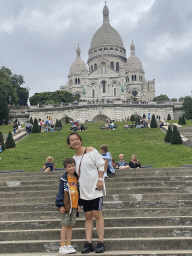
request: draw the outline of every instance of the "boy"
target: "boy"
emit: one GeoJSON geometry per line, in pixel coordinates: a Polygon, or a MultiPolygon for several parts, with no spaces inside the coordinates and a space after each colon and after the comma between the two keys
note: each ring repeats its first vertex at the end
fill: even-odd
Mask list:
{"type": "Polygon", "coordinates": [[[115,171],[112,165],[112,158],[111,153],[108,152],[108,146],[109,145],[105,144],[101,146],[100,149],[101,150],[101,154],[105,162],[104,173],[104,178],[108,178],[107,173],[115,173],[115,171]]]}
{"type": "Polygon", "coordinates": [[[72,235],[72,227],[74,227],[76,220],[77,212],[81,211],[80,210],[79,202],[78,181],[78,177],[76,173],[76,163],[74,159],[72,158],[68,158],[64,160],[63,164],[65,169],[66,169],[66,173],[60,178],[60,182],[58,194],[57,194],[55,203],[58,208],[59,208],[59,212],[61,213],[61,222],[62,226],[61,231],[61,245],[59,249],[59,253],[62,254],[67,254],[74,253],[77,251],[72,247],[71,243],[72,235]],[[67,243],[65,243],[66,241],[67,239],[67,243]]]}

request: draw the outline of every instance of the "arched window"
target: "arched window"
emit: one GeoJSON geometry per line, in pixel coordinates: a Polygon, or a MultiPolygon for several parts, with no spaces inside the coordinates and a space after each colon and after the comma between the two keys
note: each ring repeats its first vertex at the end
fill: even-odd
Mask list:
{"type": "Polygon", "coordinates": [[[116,91],[117,93],[116,88],[114,88],[114,96],[118,96],[116,94],[116,91]]]}
{"type": "Polygon", "coordinates": [[[132,75],[132,81],[136,81],[136,75],[132,75]]]}
{"type": "Polygon", "coordinates": [[[75,80],[75,84],[77,84],[77,77],[75,80]]]}
{"type": "Polygon", "coordinates": [[[116,71],[119,71],[119,63],[117,61],[116,66],[116,71]]]}
{"type": "Polygon", "coordinates": [[[105,63],[102,63],[101,66],[101,72],[102,74],[106,74],[106,67],[105,63]]]}
{"type": "Polygon", "coordinates": [[[94,99],[95,95],[95,91],[96,90],[92,89],[92,96],[94,99]]]}
{"type": "Polygon", "coordinates": [[[129,77],[127,75],[126,80],[126,82],[129,82],[129,77]]]}
{"type": "Polygon", "coordinates": [[[113,70],[114,68],[114,62],[112,62],[114,61],[110,62],[110,66],[113,70]]]}
{"type": "Polygon", "coordinates": [[[78,84],[80,84],[80,78],[78,78],[78,84]]]}
{"type": "Polygon", "coordinates": [[[102,81],[101,84],[102,82],[103,93],[106,93],[106,81],[102,81]]]}
{"type": "Polygon", "coordinates": [[[97,64],[95,62],[94,67],[95,71],[97,68],[97,64]]]}

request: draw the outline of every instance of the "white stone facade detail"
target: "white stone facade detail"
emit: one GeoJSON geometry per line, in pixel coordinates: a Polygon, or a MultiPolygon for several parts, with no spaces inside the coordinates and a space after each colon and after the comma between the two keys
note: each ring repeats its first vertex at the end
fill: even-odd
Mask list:
{"type": "Polygon", "coordinates": [[[103,24],[96,32],[93,37],[90,48],[88,52],[89,56],[87,62],[88,66],[81,60],[79,44],[76,51],[77,55],[76,59],[72,65],[68,77],[68,81],[65,86],[61,86],[61,90],[67,90],[74,94],[79,96],[81,101],[93,101],[110,100],[113,102],[117,100],[129,101],[134,97],[138,98],[139,100],[148,102],[153,100],[155,96],[155,80],[150,81],[146,81],[145,77],[145,73],[141,62],[135,54],[135,46],[132,41],[130,48],[131,50],[131,55],[127,60],[126,53],[126,49],[125,49],[120,34],[110,25],[109,18],[109,11],[106,3],[103,10],[103,24]]]}

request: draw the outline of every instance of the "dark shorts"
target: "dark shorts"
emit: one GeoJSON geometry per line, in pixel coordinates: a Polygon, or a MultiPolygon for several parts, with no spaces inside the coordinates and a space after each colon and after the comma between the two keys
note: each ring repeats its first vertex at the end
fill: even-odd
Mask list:
{"type": "Polygon", "coordinates": [[[85,200],[81,199],[83,207],[84,212],[86,212],[94,210],[98,211],[102,211],[103,201],[103,197],[101,197],[91,200],[85,200]]]}

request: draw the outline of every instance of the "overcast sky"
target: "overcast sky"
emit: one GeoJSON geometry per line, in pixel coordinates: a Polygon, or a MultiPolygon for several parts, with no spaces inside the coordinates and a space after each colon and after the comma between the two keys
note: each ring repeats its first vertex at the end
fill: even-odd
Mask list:
{"type": "MultiPolygon", "coordinates": [[[[24,86],[30,88],[30,97],[36,92],[53,91],[60,89],[60,86],[66,84],[70,68],[76,57],[76,49],[79,42],[81,50],[81,58],[87,64],[88,52],[94,33],[101,27],[103,19],[102,13],[104,5],[104,0],[53,0],[0,0],[0,67],[5,66],[18,75],[23,75],[25,82],[24,86]]],[[[136,48],[135,51],[136,55],[142,62],[145,73],[146,80],[156,79],[156,95],[165,94],[171,98],[191,95],[192,86],[192,0],[108,0],[107,5],[109,9],[110,24],[117,30],[122,38],[127,54],[127,59],[130,55],[130,45],[133,39],[136,48]]]]}

